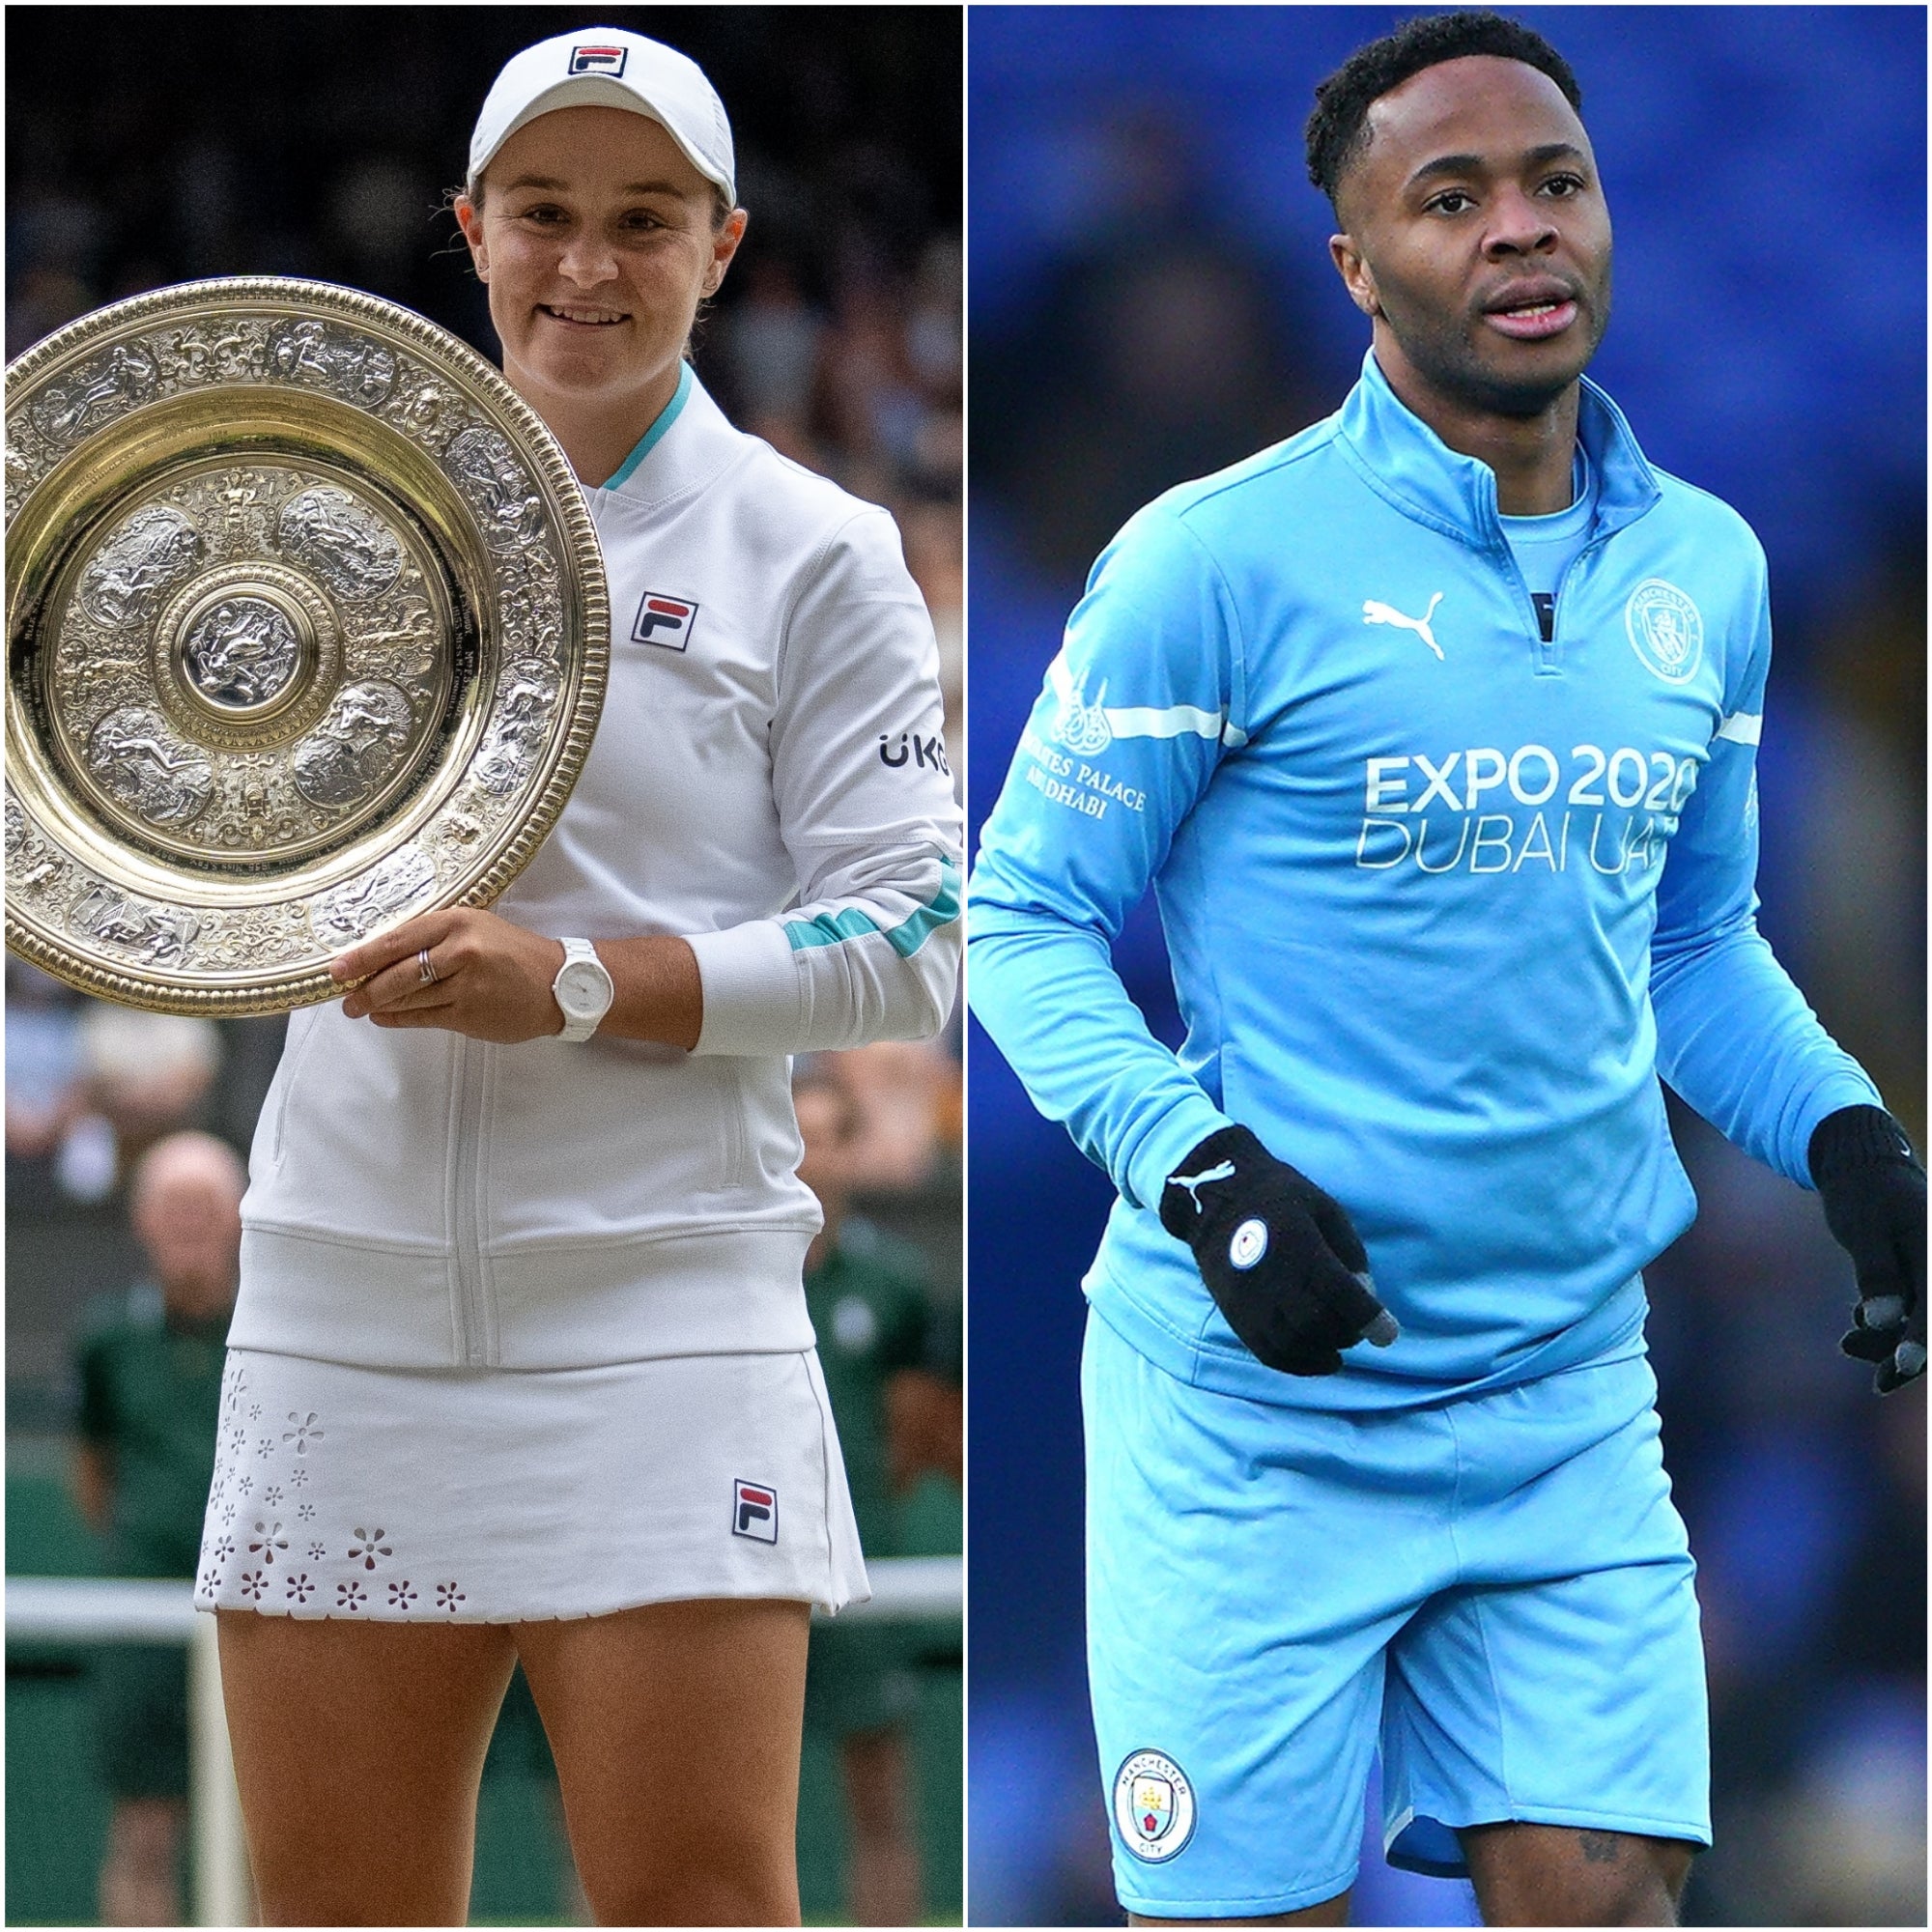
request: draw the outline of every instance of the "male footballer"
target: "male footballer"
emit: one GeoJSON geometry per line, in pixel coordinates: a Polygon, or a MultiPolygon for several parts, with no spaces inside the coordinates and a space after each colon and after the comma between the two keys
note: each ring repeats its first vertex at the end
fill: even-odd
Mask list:
{"type": "Polygon", "coordinates": [[[1660,1078],[1740,1147],[1820,1196],[1861,1294],[1845,1347],[1890,1391],[1924,1366],[1924,1171],[1865,1073],[1830,1039],[1755,928],[1755,762],[1770,648],[1765,555],[1732,509],[1650,465],[1611,399],[1582,377],[1608,321],[1611,223],[1572,71],[1541,37],[1492,13],[1422,17],[1360,51],[1321,87],[1307,134],[1311,175],[1335,207],[1334,266],[1373,332],[1361,378],[1334,417],[1139,512],[1097,562],[987,826],[972,894],[973,1004],[1044,1112],[1063,1121],[1121,1191],[1092,1272],[1085,1363],[1090,1671],[1121,1899],[1137,1919],[1345,1923],[1370,1758],[1379,1747],[1390,1859],[1420,1872],[1469,1876],[1491,1924],[1671,1924],[1693,1849],[1710,1842],[1706,1700],[1691,1561],[1661,1462],[1640,1269],[1689,1226],[1695,1201],[1669,1139],[1660,1078]],[[1151,883],[1188,1031],[1178,1055],[1153,1040],[1110,966],[1108,944],[1151,883]]]}

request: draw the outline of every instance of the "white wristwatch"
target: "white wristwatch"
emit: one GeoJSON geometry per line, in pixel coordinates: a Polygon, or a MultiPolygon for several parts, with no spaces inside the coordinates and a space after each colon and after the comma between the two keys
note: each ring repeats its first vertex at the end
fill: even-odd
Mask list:
{"type": "Polygon", "coordinates": [[[553,982],[553,993],[566,1022],[557,1039],[580,1042],[590,1037],[614,1001],[614,982],[586,938],[565,938],[561,942],[565,950],[565,959],[553,982]]]}

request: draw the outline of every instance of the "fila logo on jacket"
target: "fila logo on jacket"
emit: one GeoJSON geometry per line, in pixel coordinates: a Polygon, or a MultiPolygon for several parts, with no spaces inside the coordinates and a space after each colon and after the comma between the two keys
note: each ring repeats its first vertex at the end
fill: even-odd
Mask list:
{"type": "Polygon", "coordinates": [[[699,608],[696,603],[661,592],[646,591],[639,603],[631,633],[634,640],[681,651],[687,647],[699,608]]]}

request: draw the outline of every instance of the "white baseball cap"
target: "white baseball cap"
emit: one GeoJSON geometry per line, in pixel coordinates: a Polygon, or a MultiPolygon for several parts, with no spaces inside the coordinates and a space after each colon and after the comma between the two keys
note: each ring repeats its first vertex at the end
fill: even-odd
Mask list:
{"type": "Polygon", "coordinates": [[[605,105],[639,113],[662,124],[693,165],[735,202],[733,143],[724,105],[700,68],[682,52],[634,33],[607,27],[590,27],[542,42],[515,55],[497,76],[483,104],[471,138],[468,179],[472,185],[509,136],[531,120],[557,109],[579,105],[605,105]]]}

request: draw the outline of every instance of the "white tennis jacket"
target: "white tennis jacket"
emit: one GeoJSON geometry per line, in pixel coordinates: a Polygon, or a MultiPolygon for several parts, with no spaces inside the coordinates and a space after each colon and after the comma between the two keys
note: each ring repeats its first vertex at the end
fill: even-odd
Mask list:
{"type": "Polygon", "coordinates": [[[331,1004],[297,1011],[254,1137],[232,1345],[376,1366],[554,1369],[687,1353],[796,1350],[813,1343],[801,1285],[803,1256],[821,1215],[800,1180],[787,1055],[935,1033],[948,1018],[958,975],[961,824],[945,757],[934,634],[890,518],[732,427],[687,368],[677,397],[616,476],[585,494],[603,545],[613,603],[611,681],[592,750],[558,825],[496,909],[550,936],[685,935],[701,968],[704,1026],[696,1052],[616,1039],[493,1045],[441,1030],[382,1030],[331,1004]]]}

